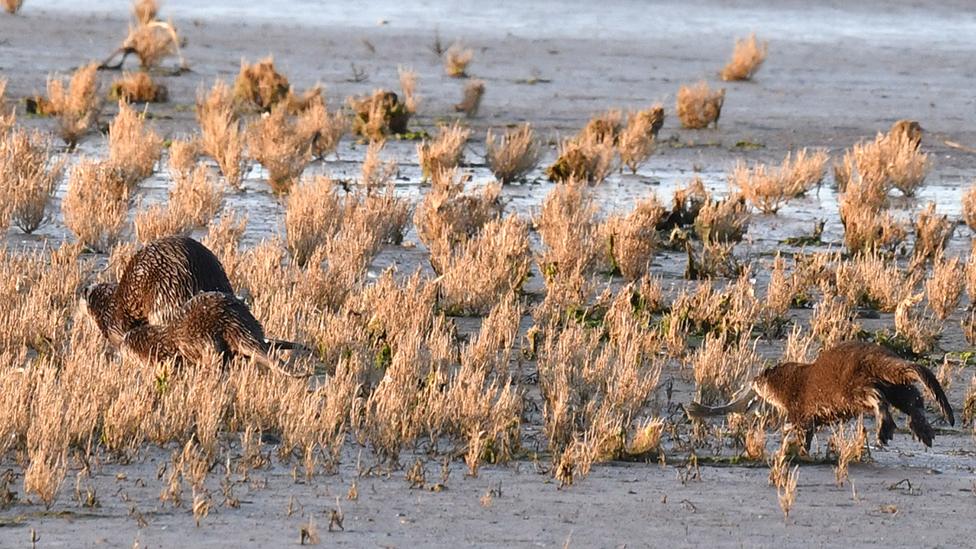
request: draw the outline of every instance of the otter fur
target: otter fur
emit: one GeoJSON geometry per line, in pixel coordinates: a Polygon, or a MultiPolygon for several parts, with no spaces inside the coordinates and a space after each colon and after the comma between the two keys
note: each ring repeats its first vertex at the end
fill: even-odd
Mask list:
{"type": "Polygon", "coordinates": [[[183,305],[199,292],[214,291],[233,294],[233,289],[220,261],[207,247],[192,238],[173,236],[155,240],[141,249],[128,261],[118,283],[105,283],[93,285],[85,293],[86,305],[103,335],[116,347],[120,344],[125,333],[138,326],[146,324],[166,324],[179,314],[183,305]]]}
{"type": "Polygon", "coordinates": [[[754,378],[750,389],[726,406],[706,407],[694,402],[687,407],[688,415],[693,418],[747,411],[759,398],[779,410],[788,421],[806,431],[805,448],[809,450],[813,434],[818,425],[846,421],[864,413],[873,412],[877,423],[877,439],[882,446],[892,439],[896,426],[891,413],[892,406],[909,416],[909,428],[917,439],[930,448],[935,433],[925,417],[924,399],[915,384],[920,383],[933,394],[944,417],[954,425],[953,411],[939,382],[929,369],[901,358],[882,346],[864,342],[845,342],[822,352],[814,363],[787,362],[766,369],[754,378]]]}
{"type": "Polygon", "coordinates": [[[889,136],[894,137],[901,135],[904,136],[905,141],[912,146],[913,149],[918,149],[921,142],[923,130],[918,122],[913,120],[903,119],[893,123],[889,131],[889,136]]]}
{"type": "Polygon", "coordinates": [[[269,355],[272,349],[307,349],[296,343],[266,339],[263,328],[244,303],[233,295],[220,292],[205,292],[196,295],[186,302],[177,315],[166,324],[143,324],[128,331],[122,341],[123,352],[130,352],[148,362],[172,359],[192,363],[202,363],[211,355],[221,356],[225,365],[236,356],[253,359],[263,366],[296,377],[306,377],[301,374],[291,371],[269,355]]]}

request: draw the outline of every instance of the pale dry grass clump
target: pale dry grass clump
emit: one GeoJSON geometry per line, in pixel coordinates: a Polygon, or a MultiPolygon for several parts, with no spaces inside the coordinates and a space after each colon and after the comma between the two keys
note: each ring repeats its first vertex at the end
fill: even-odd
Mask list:
{"type": "Polygon", "coordinates": [[[713,91],[704,80],[693,86],[683,86],[678,90],[676,112],[683,127],[691,129],[698,129],[705,128],[712,124],[717,124],[720,116],[725,96],[725,88],[713,91]]]}
{"type": "Polygon", "coordinates": [[[341,111],[329,112],[327,104],[321,93],[317,92],[313,97],[308,107],[302,110],[297,121],[297,133],[310,142],[312,156],[321,159],[335,151],[342,137],[348,128],[348,121],[341,111]]]}
{"type": "Polygon", "coordinates": [[[856,321],[856,312],[852,304],[836,295],[831,289],[823,287],[821,300],[815,305],[810,324],[811,333],[820,341],[822,348],[829,348],[838,343],[853,339],[860,330],[860,326],[856,321]]]}
{"type": "Polygon", "coordinates": [[[848,464],[860,462],[863,458],[864,452],[867,442],[867,434],[863,424],[863,418],[859,418],[849,431],[844,425],[834,426],[829,441],[829,446],[837,456],[837,463],[834,468],[836,484],[841,487],[848,478],[848,464]]]}
{"type": "Polygon", "coordinates": [[[656,130],[654,126],[656,119],[646,111],[629,114],[626,125],[620,133],[617,146],[622,164],[628,167],[635,175],[639,166],[650,157],[654,150],[656,130]]]}
{"type": "Polygon", "coordinates": [[[889,212],[885,211],[887,197],[883,186],[877,184],[876,180],[866,179],[858,175],[847,184],[839,200],[839,211],[844,230],[845,245],[853,253],[869,252],[882,249],[893,249],[905,239],[906,233],[889,212]]]}
{"type": "Polygon", "coordinates": [[[285,216],[286,244],[293,260],[302,267],[338,230],[341,224],[342,202],[335,192],[333,180],[325,176],[318,176],[312,179],[301,182],[292,191],[287,198],[285,216]]]}
{"type": "Polygon", "coordinates": [[[6,135],[0,134],[0,198],[2,202],[0,221],[5,228],[10,220],[24,232],[30,234],[47,221],[46,208],[64,170],[66,159],[52,159],[52,146],[49,140],[39,132],[15,128],[6,135]]]}
{"type": "Polygon", "coordinates": [[[429,179],[435,173],[455,168],[462,162],[463,151],[472,130],[463,127],[458,123],[441,128],[437,138],[430,142],[425,140],[417,146],[418,161],[422,169],[423,177],[429,179]]]}
{"type": "Polygon", "coordinates": [[[914,223],[915,233],[915,238],[912,261],[913,265],[922,264],[930,260],[935,260],[941,256],[955,229],[956,224],[948,219],[947,215],[938,216],[936,212],[936,205],[932,201],[917,216],[914,223]]]}
{"type": "Polygon", "coordinates": [[[273,107],[286,98],[289,94],[291,88],[287,78],[278,72],[275,67],[273,57],[270,56],[250,65],[242,59],[240,69],[234,83],[233,92],[234,99],[237,104],[247,108],[265,112],[271,111],[273,107]]]}
{"type": "Polygon", "coordinates": [[[620,274],[626,279],[632,281],[640,279],[650,270],[650,264],[656,251],[660,244],[656,228],[666,214],[665,208],[661,205],[656,196],[652,194],[649,198],[638,201],[633,210],[626,215],[617,214],[609,217],[600,229],[606,242],[607,256],[610,272],[620,274]]]}
{"type": "Polygon", "coordinates": [[[132,7],[133,15],[136,21],[142,24],[147,24],[155,20],[159,10],[158,4],[156,0],[135,0],[132,7]]]}
{"type": "Polygon", "coordinates": [[[603,250],[600,243],[599,226],[596,218],[597,208],[591,192],[583,185],[577,183],[558,186],[549,192],[543,202],[539,215],[534,222],[545,247],[538,259],[539,267],[548,284],[560,279],[572,278],[577,273],[587,275],[593,272],[599,262],[603,250]]]}
{"type": "Polygon", "coordinates": [[[109,250],[120,237],[125,222],[128,203],[127,185],[118,175],[115,169],[107,163],[86,159],[76,164],[71,171],[66,193],[62,203],[62,211],[65,224],[76,236],[79,242],[89,248],[104,252],[109,250]]]}
{"type": "Polygon", "coordinates": [[[272,109],[270,113],[260,117],[247,128],[249,157],[260,163],[268,170],[268,182],[275,194],[287,194],[304,171],[311,160],[310,140],[299,131],[299,127],[288,115],[284,107],[279,106],[272,109]]]}
{"type": "Polygon", "coordinates": [[[13,15],[17,13],[23,4],[23,0],[3,0],[2,4],[5,11],[9,14],[13,15]]]}
{"type": "Polygon", "coordinates": [[[755,372],[754,368],[762,362],[748,333],[744,333],[734,341],[727,341],[725,337],[711,334],[707,335],[702,345],[689,359],[692,367],[696,384],[698,401],[708,404],[730,401],[732,397],[755,372]]]}
{"type": "Polygon", "coordinates": [[[455,248],[467,241],[480,231],[482,227],[490,221],[501,217],[503,206],[500,201],[500,185],[486,185],[478,194],[465,192],[465,179],[455,180],[455,174],[452,169],[435,177],[433,186],[421,202],[414,215],[414,224],[421,240],[427,247],[430,252],[430,259],[435,270],[441,272],[443,259],[449,257],[455,248]]]}
{"type": "MultiPolygon", "coordinates": [[[[561,484],[572,484],[576,478],[587,475],[593,464],[627,456],[628,447],[636,451],[641,448],[627,442],[638,438],[648,425],[645,406],[660,377],[662,362],[653,357],[658,347],[648,330],[634,319],[623,322],[615,331],[620,336],[601,344],[600,331],[588,329],[578,324],[570,324],[563,331],[549,330],[539,355],[539,388],[544,400],[543,414],[545,435],[553,455],[553,474],[561,484]]],[[[653,443],[655,438],[651,432],[648,442],[653,443]]]]}
{"type": "Polygon", "coordinates": [[[182,139],[178,138],[171,141],[169,148],[169,157],[168,166],[170,174],[173,180],[183,177],[187,177],[196,166],[199,158],[203,152],[200,140],[196,137],[182,139]]]}
{"type": "Polygon", "coordinates": [[[347,102],[354,113],[352,131],[370,141],[383,140],[389,135],[399,135],[408,133],[408,124],[410,119],[417,111],[420,99],[416,92],[417,76],[414,71],[404,68],[399,68],[399,77],[402,97],[391,91],[379,89],[369,95],[348,98],[347,102]]]}
{"type": "Polygon", "coordinates": [[[836,266],[835,283],[839,294],[845,297],[850,303],[870,307],[886,313],[894,312],[899,303],[913,293],[920,277],[918,271],[906,272],[899,268],[897,262],[877,252],[860,255],[848,261],[842,262],[836,266]]]}
{"type": "Polygon", "coordinates": [[[166,102],[168,98],[168,90],[166,86],[155,82],[147,72],[139,71],[125,73],[120,77],[114,80],[110,86],[109,97],[115,100],[123,100],[129,102],[140,102],[153,103],[166,102]]]}
{"type": "Polygon", "coordinates": [[[931,276],[925,283],[925,287],[928,304],[937,319],[943,321],[947,319],[957,308],[965,285],[965,270],[959,259],[954,257],[950,259],[942,259],[934,261],[931,276]]]}
{"type": "Polygon", "coordinates": [[[750,80],[759,69],[766,58],[768,51],[768,42],[759,43],[754,32],[746,38],[737,40],[730,60],[721,71],[721,79],[727,81],[733,81],[750,80]]]}
{"type": "Polygon", "coordinates": [[[964,192],[962,199],[963,219],[966,224],[971,230],[976,231],[976,181],[964,192]]]}
{"type": "Polygon", "coordinates": [[[482,227],[479,233],[459,246],[449,258],[437,260],[443,267],[439,288],[439,307],[449,314],[479,315],[488,313],[494,305],[510,296],[516,295],[527,278],[531,263],[527,223],[516,216],[512,215],[490,221],[482,227]]]}
{"type": "Polygon", "coordinates": [[[807,149],[803,149],[794,156],[789,152],[780,166],[769,169],[761,163],[749,169],[741,162],[737,163],[729,177],[730,183],[740,189],[747,200],[755,207],[764,213],[773,214],[788,200],[801,196],[821,182],[827,158],[826,151],[818,150],[808,156],[807,149]]]}
{"type": "Polygon", "coordinates": [[[521,179],[530,173],[538,163],[540,156],[540,147],[530,124],[526,124],[517,128],[511,129],[499,138],[489,130],[485,140],[486,160],[493,174],[500,183],[504,184],[521,179]]]}
{"type": "Polygon", "coordinates": [[[165,203],[153,205],[137,213],[134,221],[135,237],[142,244],[161,237],[175,235],[186,235],[194,228],[207,226],[220,209],[222,201],[222,194],[215,177],[205,165],[199,164],[192,169],[188,175],[174,177],[174,184],[165,203]]]}
{"type": "Polygon", "coordinates": [[[741,241],[747,231],[751,217],[743,197],[737,194],[733,194],[719,201],[706,198],[694,220],[694,229],[699,238],[706,243],[729,243],[741,241]]]}
{"type": "Polygon", "coordinates": [[[61,77],[49,77],[47,83],[48,104],[42,113],[58,116],[59,128],[62,139],[73,149],[80,138],[96,125],[101,108],[101,102],[97,74],[98,66],[94,62],[76,69],[67,85],[61,77]]]}
{"type": "Polygon", "coordinates": [[[467,77],[467,68],[474,56],[473,50],[464,47],[459,43],[453,43],[445,53],[444,67],[447,75],[454,78],[462,78],[467,77]]]}
{"type": "Polygon", "coordinates": [[[893,131],[886,134],[879,133],[873,142],[857,144],[847,151],[840,164],[835,165],[834,174],[839,189],[844,190],[848,184],[856,178],[860,178],[886,195],[891,188],[896,188],[906,196],[912,196],[923,183],[929,164],[928,155],[918,149],[918,138],[907,131],[893,131]]]}
{"type": "Polygon", "coordinates": [[[485,90],[485,83],[481,80],[472,80],[465,85],[461,102],[454,106],[455,111],[464,113],[466,117],[473,118],[477,116],[485,90]]]}
{"type": "Polygon", "coordinates": [[[895,326],[896,334],[904,338],[914,353],[924,353],[932,350],[942,329],[942,322],[929,315],[919,306],[923,298],[922,292],[905,297],[896,308],[895,315],[895,326]]]}
{"type": "Polygon", "coordinates": [[[552,181],[559,183],[568,183],[574,181],[579,181],[594,184],[602,182],[614,170],[615,150],[613,138],[605,138],[601,140],[586,140],[575,138],[563,142],[559,149],[559,155],[554,163],[546,169],[546,176],[552,181]]]}
{"type": "Polygon", "coordinates": [[[244,150],[244,134],[241,129],[231,91],[223,81],[217,80],[209,92],[199,91],[197,95],[196,114],[201,130],[201,145],[204,151],[216,161],[227,183],[234,188],[239,188],[246,168],[244,150]]]}
{"type": "Polygon", "coordinates": [[[140,115],[124,101],[120,101],[118,114],[109,125],[109,164],[118,169],[129,186],[133,186],[153,173],[155,165],[162,155],[163,139],[152,129],[146,126],[144,114],[140,115]]]}

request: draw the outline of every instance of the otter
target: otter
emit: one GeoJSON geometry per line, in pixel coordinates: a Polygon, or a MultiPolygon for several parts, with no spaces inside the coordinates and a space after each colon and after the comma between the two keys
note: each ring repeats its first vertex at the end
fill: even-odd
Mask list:
{"type": "Polygon", "coordinates": [[[85,302],[100,331],[117,348],[125,333],[143,324],[166,324],[179,314],[183,305],[199,292],[214,291],[233,294],[232,286],[219,260],[206,246],[189,237],[173,236],[159,239],[147,244],[128,261],[118,283],[101,283],[88,288],[85,293],[85,302]]]}
{"type": "Polygon", "coordinates": [[[805,430],[805,449],[809,450],[813,435],[817,426],[851,419],[862,413],[873,412],[877,422],[877,441],[883,446],[892,439],[896,426],[891,411],[891,405],[909,416],[909,428],[916,438],[930,448],[935,433],[925,417],[924,398],[914,384],[921,383],[933,394],[943,415],[951,425],[955,425],[953,411],[939,382],[929,369],[901,358],[880,345],[863,342],[845,342],[823,351],[813,363],[786,362],[766,369],[754,378],[750,389],[728,405],[709,408],[693,401],[686,410],[691,418],[747,412],[760,398],[784,414],[786,420],[805,430]]]}
{"type": "Polygon", "coordinates": [[[904,119],[893,122],[889,132],[889,136],[904,135],[907,142],[916,150],[920,147],[923,129],[917,121],[904,119]]]}
{"type": "Polygon", "coordinates": [[[179,362],[201,363],[209,356],[216,355],[221,357],[225,366],[235,357],[239,356],[252,359],[266,368],[276,370],[292,377],[307,377],[307,375],[292,371],[269,355],[273,349],[309,350],[303,346],[292,342],[266,339],[263,328],[244,303],[233,295],[221,292],[204,292],[198,294],[185,303],[178,314],[165,325],[142,324],[125,333],[121,346],[124,352],[128,351],[147,362],[175,359],[179,362]]]}

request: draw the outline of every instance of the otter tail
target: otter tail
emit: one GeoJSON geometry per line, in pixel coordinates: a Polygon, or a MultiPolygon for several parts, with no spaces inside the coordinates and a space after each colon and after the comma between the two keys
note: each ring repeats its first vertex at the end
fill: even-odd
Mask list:
{"type": "Polygon", "coordinates": [[[916,364],[912,364],[913,369],[923,385],[934,395],[938,403],[940,410],[950,425],[954,425],[954,413],[945,393],[940,383],[934,374],[928,368],[916,364]]]}
{"type": "Polygon", "coordinates": [[[690,419],[701,419],[705,417],[725,415],[731,413],[745,413],[755,405],[758,401],[757,395],[754,390],[750,388],[737,398],[731,402],[723,406],[711,407],[705,406],[697,402],[690,402],[686,408],[686,412],[690,419]]]}
{"type": "Polygon", "coordinates": [[[940,383],[934,374],[927,368],[912,362],[898,359],[893,361],[894,369],[881,371],[884,381],[895,384],[904,384],[921,383],[935,398],[942,414],[950,425],[954,425],[954,413],[946,395],[940,383]]]}

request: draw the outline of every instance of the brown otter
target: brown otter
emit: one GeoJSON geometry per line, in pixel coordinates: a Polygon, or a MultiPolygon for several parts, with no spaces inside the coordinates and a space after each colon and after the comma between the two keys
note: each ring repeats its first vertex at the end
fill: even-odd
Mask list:
{"type": "Polygon", "coordinates": [[[216,355],[221,356],[225,365],[236,356],[253,359],[262,366],[273,369],[294,377],[304,377],[302,373],[293,372],[269,355],[271,349],[306,349],[301,345],[285,341],[267,340],[260,322],[253,316],[245,304],[233,295],[220,292],[204,292],[192,297],[168,323],[160,325],[143,324],[128,331],[122,341],[122,349],[133,353],[142,360],[151,361],[174,359],[191,363],[202,363],[209,356],[216,355]]]}
{"type": "Polygon", "coordinates": [[[925,416],[924,399],[914,384],[921,383],[935,396],[941,411],[950,424],[954,424],[953,411],[940,384],[931,371],[924,367],[900,358],[889,350],[876,344],[861,342],[845,342],[822,352],[813,364],[787,362],[766,369],[753,379],[750,390],[726,406],[706,407],[694,402],[687,407],[688,415],[694,418],[746,411],[760,398],[782,412],[788,421],[806,430],[805,446],[808,450],[816,426],[847,420],[867,412],[874,412],[877,423],[877,440],[882,445],[891,440],[896,426],[889,407],[895,407],[909,416],[909,426],[915,437],[927,446],[931,446],[934,433],[925,416]]]}
{"type": "Polygon", "coordinates": [[[913,120],[903,119],[893,123],[891,127],[888,135],[893,137],[903,135],[906,142],[912,145],[913,149],[918,149],[920,145],[923,130],[918,122],[913,120]]]}
{"type": "Polygon", "coordinates": [[[113,345],[118,346],[126,332],[145,323],[165,324],[176,316],[187,301],[200,292],[215,291],[233,294],[233,290],[223,267],[217,257],[205,246],[192,238],[173,236],[155,240],[138,251],[128,262],[118,283],[103,283],[92,286],[85,292],[85,301],[101,332],[113,345]]]}

